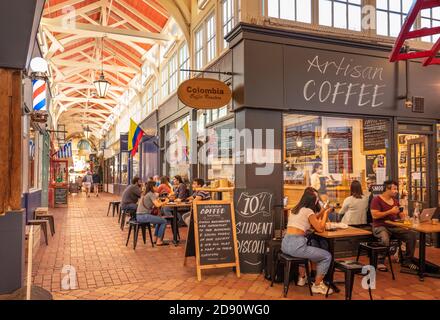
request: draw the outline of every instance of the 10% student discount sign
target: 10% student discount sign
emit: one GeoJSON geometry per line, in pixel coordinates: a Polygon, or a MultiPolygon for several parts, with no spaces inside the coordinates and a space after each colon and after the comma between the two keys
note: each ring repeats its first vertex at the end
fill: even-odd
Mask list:
{"type": "Polygon", "coordinates": [[[179,86],[177,94],[180,100],[187,106],[197,109],[215,109],[220,108],[228,104],[232,97],[232,93],[229,87],[223,82],[215,79],[205,78],[194,78],[184,82],[179,86]]]}

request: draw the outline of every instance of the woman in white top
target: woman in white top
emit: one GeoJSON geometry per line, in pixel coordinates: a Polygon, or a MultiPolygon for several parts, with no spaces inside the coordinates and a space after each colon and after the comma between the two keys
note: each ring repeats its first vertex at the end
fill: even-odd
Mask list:
{"type": "Polygon", "coordinates": [[[364,195],[363,192],[362,187],[359,181],[355,180],[351,183],[350,192],[351,196],[346,198],[343,203],[342,207],[339,213],[340,216],[343,216],[341,222],[350,225],[359,225],[367,223],[367,212],[369,204],[369,195],[364,195]]]}
{"type": "MultiPolygon", "coordinates": [[[[312,228],[319,232],[325,231],[325,224],[329,214],[332,209],[321,210],[319,203],[319,197],[316,189],[309,187],[305,190],[300,202],[292,209],[288,219],[287,232],[282,241],[282,252],[294,257],[301,258],[306,258],[317,264],[317,271],[314,283],[312,287],[312,292],[315,293],[327,294],[328,287],[322,282],[328,270],[332,261],[332,256],[328,251],[308,245],[306,236],[305,235],[306,231],[312,228]]],[[[298,285],[302,286],[306,284],[305,270],[300,269],[300,277],[298,281],[298,285]]],[[[333,292],[330,288],[329,295],[333,292]]]]}

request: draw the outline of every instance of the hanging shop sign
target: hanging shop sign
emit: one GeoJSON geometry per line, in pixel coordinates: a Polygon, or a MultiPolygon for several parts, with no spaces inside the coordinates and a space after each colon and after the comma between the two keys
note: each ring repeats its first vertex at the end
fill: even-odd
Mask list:
{"type": "Polygon", "coordinates": [[[181,102],[190,107],[198,109],[215,109],[223,107],[229,103],[232,97],[232,93],[229,87],[223,82],[218,80],[206,78],[194,78],[196,79],[191,79],[184,82],[179,86],[177,94],[181,102]]]}

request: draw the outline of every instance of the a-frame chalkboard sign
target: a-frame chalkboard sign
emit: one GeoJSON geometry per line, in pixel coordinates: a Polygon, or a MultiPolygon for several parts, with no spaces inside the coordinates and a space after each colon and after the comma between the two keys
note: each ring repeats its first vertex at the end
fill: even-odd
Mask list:
{"type": "Polygon", "coordinates": [[[196,256],[197,277],[200,282],[201,278],[201,270],[207,269],[231,267],[235,267],[236,274],[240,278],[240,271],[234,209],[233,201],[194,201],[190,225],[188,229],[188,235],[186,243],[184,264],[186,264],[186,258],[189,256],[196,256]]]}

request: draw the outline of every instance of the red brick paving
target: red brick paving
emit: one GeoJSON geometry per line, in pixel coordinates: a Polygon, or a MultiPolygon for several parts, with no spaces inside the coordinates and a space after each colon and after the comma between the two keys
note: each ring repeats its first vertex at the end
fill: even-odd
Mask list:
{"type": "MultiPolygon", "coordinates": [[[[140,237],[136,250],[132,250],[132,242],[125,246],[128,229],[120,230],[116,217],[107,216],[108,201],[118,199],[113,195],[101,194],[99,198],[92,197],[87,199],[83,194],[70,197],[68,208],[59,208],[50,210],[55,215],[56,227],[56,235],[49,240],[49,246],[42,245],[34,261],[33,272],[33,283],[52,292],[55,299],[90,299],[94,300],[123,299],[135,300],[140,299],[156,300],[161,299],[185,300],[198,299],[220,300],[229,299],[246,299],[257,300],[282,299],[282,285],[277,283],[272,288],[262,275],[244,274],[239,280],[231,270],[221,269],[203,271],[201,283],[196,280],[195,265],[195,258],[188,258],[187,266],[183,267],[184,245],[152,248],[149,242],[145,245],[140,237]],[[72,265],[76,270],[78,288],[73,290],[63,290],[61,283],[66,274],[61,271],[65,265],[72,265]]],[[[378,272],[377,277],[377,287],[373,292],[374,300],[421,299],[440,299],[440,279],[427,278],[421,283],[416,276],[396,272],[397,280],[392,282],[391,274],[378,272]]],[[[325,299],[322,295],[309,296],[307,287],[297,287],[292,282],[287,298],[296,300],[313,299],[325,299]]],[[[368,291],[361,288],[361,279],[357,277],[352,299],[369,299],[368,291]]],[[[430,260],[440,264],[440,249],[428,248],[427,255],[430,260]]],[[[331,295],[328,299],[344,299],[344,289],[341,285],[341,293],[331,295]]],[[[186,239],[186,228],[181,228],[181,238],[186,239]]],[[[169,227],[166,232],[166,239],[173,238],[169,227]]],[[[338,279],[343,275],[337,274],[338,279]]]]}

